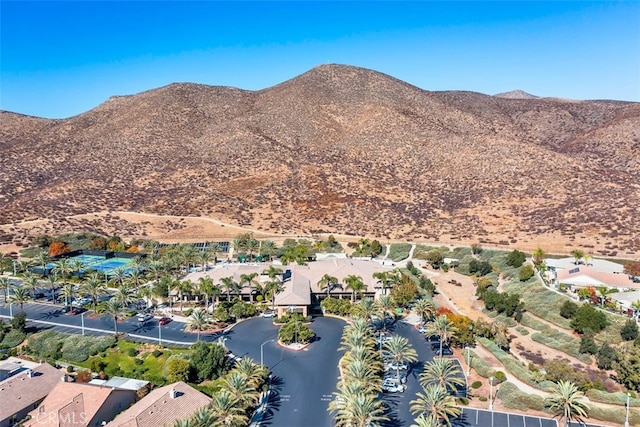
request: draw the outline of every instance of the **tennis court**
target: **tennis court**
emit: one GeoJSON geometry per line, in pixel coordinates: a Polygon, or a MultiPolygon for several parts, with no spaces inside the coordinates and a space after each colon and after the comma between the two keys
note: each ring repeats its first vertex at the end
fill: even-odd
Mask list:
{"type": "Polygon", "coordinates": [[[125,268],[129,266],[132,260],[128,258],[121,258],[113,257],[115,258],[104,259],[103,257],[102,261],[90,265],[90,269],[102,273],[108,274],[112,273],[114,269],[121,268],[125,268]]]}

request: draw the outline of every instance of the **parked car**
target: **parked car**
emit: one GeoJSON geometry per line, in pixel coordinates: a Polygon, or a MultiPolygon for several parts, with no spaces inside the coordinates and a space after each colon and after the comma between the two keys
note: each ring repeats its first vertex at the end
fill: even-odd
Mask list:
{"type": "Polygon", "coordinates": [[[40,291],[36,291],[35,293],[34,291],[33,298],[36,299],[41,299],[45,297],[45,293],[40,291]]]}
{"type": "Polygon", "coordinates": [[[167,317],[163,317],[158,320],[159,325],[165,325],[171,322],[172,320],[171,318],[167,317]]]}
{"type": "Polygon", "coordinates": [[[267,318],[271,318],[275,317],[275,312],[270,310],[268,311],[262,312],[260,315],[260,317],[267,318]]]}
{"type": "Polygon", "coordinates": [[[425,326],[424,324],[419,326],[418,331],[423,334],[425,334],[427,330],[426,325],[425,326]]]}
{"type": "Polygon", "coordinates": [[[406,385],[396,383],[396,382],[389,380],[383,380],[382,385],[382,389],[383,391],[396,393],[394,392],[404,392],[406,388],[406,385]]]}
{"type": "Polygon", "coordinates": [[[138,314],[137,318],[139,322],[145,322],[152,319],[154,317],[149,313],[142,313],[138,314]]]}
{"type": "MultiPolygon", "coordinates": [[[[448,345],[443,345],[442,350],[442,356],[446,355],[448,356],[453,355],[453,351],[451,349],[448,345]]],[[[431,350],[438,354],[439,354],[440,350],[440,342],[436,342],[431,344],[431,350]]]]}
{"type": "Polygon", "coordinates": [[[398,363],[394,361],[391,362],[386,364],[385,367],[385,371],[394,370],[406,370],[408,369],[408,365],[406,362],[398,363]]]}
{"type": "Polygon", "coordinates": [[[387,373],[386,373],[384,377],[384,380],[389,380],[395,382],[395,383],[404,384],[406,383],[407,379],[406,375],[404,373],[400,373],[398,377],[395,371],[391,371],[387,373]]]}
{"type": "Polygon", "coordinates": [[[70,312],[71,315],[77,315],[87,311],[85,308],[81,307],[73,307],[70,312]]]}

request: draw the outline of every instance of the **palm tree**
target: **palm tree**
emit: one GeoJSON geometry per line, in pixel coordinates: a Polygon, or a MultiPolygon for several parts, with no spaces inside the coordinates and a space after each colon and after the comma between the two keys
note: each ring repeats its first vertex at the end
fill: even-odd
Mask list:
{"type": "Polygon", "coordinates": [[[270,240],[263,240],[262,243],[261,247],[260,254],[264,256],[265,254],[268,258],[270,262],[271,261],[273,257],[277,252],[277,247],[274,241],[270,240]]]}
{"type": "Polygon", "coordinates": [[[577,264],[583,259],[585,255],[584,251],[577,249],[572,251],[571,252],[572,257],[573,256],[575,260],[575,264],[577,264]]]}
{"type": "Polygon", "coordinates": [[[247,240],[246,244],[247,256],[247,261],[251,261],[252,258],[254,253],[258,251],[260,247],[260,242],[252,237],[247,240]]]}
{"type": "Polygon", "coordinates": [[[424,389],[424,393],[417,393],[417,399],[411,401],[411,413],[416,414],[425,415],[431,424],[451,426],[453,420],[461,414],[461,410],[456,405],[454,397],[445,389],[439,385],[435,384],[430,384],[424,389]]]}
{"type": "Polygon", "coordinates": [[[5,254],[1,252],[0,253],[0,276],[2,276],[4,274],[5,270],[5,265],[7,265],[7,260],[11,259],[5,254]]]}
{"type": "Polygon", "coordinates": [[[545,398],[544,403],[545,408],[551,411],[556,416],[564,418],[564,425],[567,427],[570,421],[575,420],[584,423],[583,418],[588,418],[589,406],[583,401],[584,393],[579,390],[573,382],[561,380],[550,389],[551,395],[545,398]]]}
{"type": "Polygon", "coordinates": [[[122,286],[117,288],[115,294],[114,292],[113,298],[117,299],[122,307],[124,308],[128,307],[130,303],[132,303],[135,299],[134,291],[127,286],[122,286]]]}
{"type": "Polygon", "coordinates": [[[208,268],[208,263],[212,260],[213,256],[211,252],[207,250],[203,250],[198,253],[196,257],[196,260],[201,264],[203,271],[207,272],[208,268]]]}
{"type": "Polygon", "coordinates": [[[354,360],[344,366],[343,373],[345,382],[352,382],[360,385],[360,387],[368,393],[377,393],[380,389],[381,385],[379,379],[379,373],[376,368],[376,367],[362,360],[354,360]]]}
{"type": "Polygon", "coordinates": [[[436,358],[433,360],[425,364],[423,371],[420,375],[420,385],[424,388],[431,384],[438,384],[446,390],[454,394],[456,393],[457,387],[465,385],[465,381],[461,376],[462,373],[457,364],[453,360],[444,358],[436,358]]]}
{"type": "Polygon", "coordinates": [[[229,277],[224,277],[220,279],[221,284],[223,289],[225,289],[227,296],[227,301],[231,301],[230,297],[231,291],[237,292],[238,284],[234,281],[232,276],[229,277]]]}
{"type": "Polygon", "coordinates": [[[357,303],[355,307],[356,307],[358,312],[367,322],[371,320],[373,316],[377,311],[377,306],[373,298],[365,297],[357,303]]]}
{"type": "Polygon", "coordinates": [[[122,287],[124,283],[126,277],[127,277],[129,273],[126,267],[117,267],[111,271],[110,277],[112,282],[116,284],[117,287],[122,287]]]}
{"type": "Polygon", "coordinates": [[[547,253],[542,249],[541,248],[537,248],[532,254],[533,261],[535,266],[538,266],[543,263],[546,257],[547,257],[547,253]]]}
{"type": "Polygon", "coordinates": [[[87,296],[90,296],[92,300],[93,310],[96,311],[97,305],[97,301],[99,297],[107,293],[107,285],[103,282],[100,273],[94,272],[89,274],[86,278],[85,282],[80,288],[80,293],[87,296]]]}
{"type": "Polygon", "coordinates": [[[423,323],[428,319],[432,318],[436,311],[436,308],[434,304],[430,299],[426,298],[421,298],[423,299],[418,300],[414,306],[413,309],[416,313],[421,319],[423,323]]]}
{"type": "Polygon", "coordinates": [[[324,274],[321,279],[317,282],[318,287],[321,291],[326,289],[327,293],[328,297],[334,285],[338,284],[338,279],[335,277],[328,274],[324,274]]]}
{"type": "Polygon", "coordinates": [[[206,310],[195,309],[189,317],[188,320],[190,330],[197,330],[197,342],[200,338],[200,332],[208,326],[209,322],[208,316],[206,310]]]}
{"type": "Polygon", "coordinates": [[[197,288],[200,294],[204,297],[205,303],[205,309],[208,309],[209,305],[209,300],[210,296],[220,295],[220,289],[214,285],[213,279],[210,277],[200,277],[197,284],[197,288]]]}
{"type": "Polygon", "coordinates": [[[137,269],[135,269],[131,271],[125,276],[124,283],[125,285],[138,289],[144,282],[144,277],[142,273],[137,269]]]}
{"type": "Polygon", "coordinates": [[[214,426],[217,421],[210,410],[206,407],[202,407],[196,411],[192,416],[190,420],[198,427],[203,427],[214,426]]]}
{"type": "Polygon", "coordinates": [[[415,424],[414,424],[410,427],[440,427],[441,425],[439,421],[434,419],[430,417],[426,417],[422,414],[414,420],[415,424]]]}
{"type": "Polygon", "coordinates": [[[276,294],[282,291],[283,289],[281,282],[277,279],[273,279],[275,280],[271,280],[266,283],[266,290],[271,300],[272,304],[272,310],[275,310],[275,298],[276,294]]]}
{"type": "Polygon", "coordinates": [[[118,336],[117,321],[120,315],[123,307],[119,299],[114,297],[110,299],[105,303],[105,312],[112,316],[114,323],[114,327],[115,335],[118,336]]]}
{"type": "Polygon", "coordinates": [[[73,300],[76,292],[76,285],[72,284],[65,284],[62,288],[59,294],[65,298],[65,305],[69,305],[73,300]]]}
{"type": "Polygon", "coordinates": [[[249,403],[257,401],[259,394],[249,381],[248,377],[239,372],[232,371],[226,376],[222,387],[231,394],[231,396],[243,406],[249,403]]]}
{"type": "Polygon", "coordinates": [[[183,301],[185,293],[190,295],[193,291],[194,287],[194,283],[189,280],[185,280],[177,283],[177,288],[179,298],[180,306],[180,311],[182,314],[183,310],[183,301]]]}
{"type": "Polygon", "coordinates": [[[212,400],[209,405],[209,408],[213,416],[221,425],[231,427],[247,425],[248,419],[243,410],[244,409],[237,404],[238,402],[229,391],[224,388],[212,395],[212,400]]]}
{"type": "Polygon", "coordinates": [[[23,304],[31,300],[31,296],[28,291],[28,290],[22,287],[11,287],[12,292],[8,295],[8,302],[11,304],[15,304],[20,307],[20,311],[24,311],[23,308],[23,304]]]}
{"type": "Polygon", "coordinates": [[[40,284],[36,276],[29,272],[28,272],[24,274],[22,283],[22,287],[23,287],[28,290],[30,295],[33,296],[36,289],[40,287],[40,284]]]}
{"type": "Polygon", "coordinates": [[[384,327],[386,330],[386,324],[387,314],[393,314],[393,309],[395,308],[395,304],[392,299],[390,295],[381,295],[376,301],[376,307],[378,311],[384,319],[384,327]]]}
{"type": "Polygon", "coordinates": [[[440,341],[439,356],[442,357],[442,352],[444,344],[449,342],[453,334],[457,333],[457,329],[451,321],[447,316],[443,314],[435,318],[433,322],[428,324],[426,328],[426,335],[439,335],[440,341]]]}
{"type": "Polygon", "coordinates": [[[346,285],[346,289],[352,289],[352,302],[356,302],[356,294],[361,295],[362,291],[367,288],[361,276],[354,275],[349,275],[342,280],[346,285]]]}
{"type": "Polygon", "coordinates": [[[66,285],[66,279],[68,274],[73,271],[68,258],[63,258],[58,260],[55,264],[54,268],[52,269],[52,273],[56,274],[60,274],[62,278],[62,286],[66,285]]]}
{"type": "Polygon", "coordinates": [[[4,297],[3,301],[6,305],[8,297],[8,292],[11,286],[10,282],[8,277],[0,277],[0,290],[2,290],[4,297]]]}
{"type": "Polygon", "coordinates": [[[57,274],[51,274],[47,275],[47,281],[50,289],[50,293],[52,300],[52,302],[55,302],[55,298],[54,298],[56,286],[57,286],[58,278],[57,274]]]}
{"type": "Polygon", "coordinates": [[[605,286],[597,286],[596,288],[597,292],[600,294],[601,308],[605,304],[608,295],[618,292],[618,290],[614,288],[610,288],[605,286]]]}
{"type": "Polygon", "coordinates": [[[371,394],[357,394],[345,401],[344,407],[336,413],[336,426],[353,427],[365,427],[381,421],[386,421],[389,419],[384,415],[385,408],[381,400],[371,394]]]}
{"type": "Polygon", "coordinates": [[[244,284],[248,285],[249,289],[250,301],[253,302],[253,288],[257,283],[256,278],[258,277],[258,273],[253,272],[255,273],[245,274],[241,274],[240,279],[240,283],[241,287],[244,284]]]}
{"type": "Polygon", "coordinates": [[[44,277],[46,273],[46,264],[50,261],[51,257],[49,256],[48,252],[44,251],[39,251],[34,258],[34,261],[38,263],[38,264],[41,268],[41,275],[44,277]]]}
{"type": "Polygon", "coordinates": [[[235,363],[234,370],[238,372],[247,377],[250,385],[255,388],[259,385],[269,372],[267,368],[261,365],[254,363],[252,359],[246,356],[241,359],[235,363]]]}
{"type": "Polygon", "coordinates": [[[270,265],[269,268],[262,271],[262,274],[268,276],[270,280],[274,280],[275,278],[283,273],[283,270],[272,265],[270,265]]]}
{"type": "Polygon", "coordinates": [[[393,360],[397,365],[396,374],[399,377],[400,364],[404,362],[414,362],[418,361],[418,356],[416,350],[411,347],[407,338],[397,335],[392,335],[390,339],[385,342],[384,346],[391,356],[393,360]]]}

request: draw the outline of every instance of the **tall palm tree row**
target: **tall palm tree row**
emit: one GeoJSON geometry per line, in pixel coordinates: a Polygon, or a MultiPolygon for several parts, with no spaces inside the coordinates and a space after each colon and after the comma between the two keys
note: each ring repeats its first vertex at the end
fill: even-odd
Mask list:
{"type": "Polygon", "coordinates": [[[345,327],[343,332],[340,350],[345,350],[345,355],[341,360],[342,374],[338,384],[338,392],[334,393],[336,397],[329,405],[328,410],[334,414],[336,426],[360,426],[365,427],[388,419],[385,415],[386,409],[382,403],[377,397],[381,389],[380,376],[382,369],[381,361],[375,348],[374,332],[367,319],[357,317],[352,324],[345,327]]]}
{"type": "Polygon", "coordinates": [[[397,366],[396,371],[396,376],[400,377],[400,364],[407,362],[414,362],[418,361],[418,356],[416,350],[412,348],[407,338],[397,335],[392,335],[391,338],[384,343],[384,347],[388,352],[390,356],[397,366]]]}
{"type": "Polygon", "coordinates": [[[445,388],[438,384],[430,384],[421,392],[417,393],[417,399],[410,401],[411,405],[410,409],[413,414],[419,414],[418,419],[422,425],[434,425],[439,426],[444,425],[451,427],[453,422],[461,413],[461,409],[457,406],[454,398],[445,388]]]}
{"type": "Polygon", "coordinates": [[[425,364],[423,371],[420,375],[419,380],[422,387],[426,389],[429,385],[434,384],[440,385],[442,387],[450,393],[455,394],[459,388],[465,385],[465,381],[462,375],[462,371],[458,367],[459,365],[451,359],[443,358],[436,358],[433,360],[425,364]]]}
{"type": "Polygon", "coordinates": [[[91,298],[92,302],[93,310],[95,311],[97,307],[97,301],[99,297],[107,294],[107,286],[102,279],[99,273],[93,272],[88,275],[85,279],[85,283],[81,285],[80,289],[80,293],[91,298]]]}

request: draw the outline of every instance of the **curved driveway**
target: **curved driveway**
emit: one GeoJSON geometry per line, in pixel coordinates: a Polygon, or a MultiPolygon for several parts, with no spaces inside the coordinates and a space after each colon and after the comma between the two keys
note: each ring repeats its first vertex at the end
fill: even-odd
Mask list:
{"type": "MultiPolygon", "coordinates": [[[[339,319],[327,317],[314,318],[311,326],[318,339],[302,351],[291,350],[280,346],[275,342],[267,342],[263,347],[264,364],[272,371],[272,395],[267,413],[261,425],[301,427],[328,427],[334,425],[332,414],[327,411],[328,404],[333,399],[339,375],[338,362],[343,353],[337,350],[340,345],[340,340],[345,322],[339,319]]],[[[271,319],[256,318],[244,321],[233,327],[226,335],[226,347],[236,356],[248,356],[260,363],[260,345],[277,337],[278,327],[273,325],[271,319]]]]}

